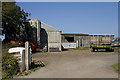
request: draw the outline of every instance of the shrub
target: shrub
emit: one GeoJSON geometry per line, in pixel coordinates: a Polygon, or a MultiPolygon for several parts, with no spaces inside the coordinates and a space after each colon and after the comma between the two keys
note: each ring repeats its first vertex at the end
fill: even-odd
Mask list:
{"type": "Polygon", "coordinates": [[[6,56],[6,52],[8,55],[8,50],[11,48],[20,46],[18,44],[6,43],[2,43],[2,55],[4,55],[5,54],[6,56]]]}
{"type": "Polygon", "coordinates": [[[19,72],[19,67],[16,59],[14,59],[12,55],[8,54],[3,56],[2,57],[2,76],[3,80],[5,78],[11,78],[19,72]]]}

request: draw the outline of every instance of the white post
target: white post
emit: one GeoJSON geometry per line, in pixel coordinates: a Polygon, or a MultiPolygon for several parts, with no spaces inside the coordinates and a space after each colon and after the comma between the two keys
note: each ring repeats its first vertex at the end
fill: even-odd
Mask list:
{"type": "Polygon", "coordinates": [[[81,44],[82,46],[82,42],[80,38],[79,43],[79,47],[82,47],[81,44]]]}
{"type": "Polygon", "coordinates": [[[27,42],[29,41],[25,42],[25,62],[26,70],[29,70],[29,42],[27,42]]]}
{"type": "Polygon", "coordinates": [[[25,66],[25,51],[21,51],[22,55],[21,53],[22,60],[21,65],[21,72],[23,72],[24,71],[26,67],[25,66]]]}
{"type": "Polygon", "coordinates": [[[77,39],[76,44],[77,49],[78,47],[78,43],[79,43],[77,39]]]}
{"type": "Polygon", "coordinates": [[[37,24],[37,44],[41,43],[40,42],[40,21],[38,19],[37,24]]]}

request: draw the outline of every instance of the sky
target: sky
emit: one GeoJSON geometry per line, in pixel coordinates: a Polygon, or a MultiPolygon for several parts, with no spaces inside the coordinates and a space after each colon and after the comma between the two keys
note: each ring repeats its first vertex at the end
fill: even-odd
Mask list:
{"type": "Polygon", "coordinates": [[[36,18],[43,22],[56,28],[62,31],[62,33],[75,33],[92,34],[114,34],[117,38],[118,34],[118,3],[116,2],[17,2],[16,4],[26,11],[27,12],[31,13],[31,16],[27,17],[31,19],[36,19],[36,18]]]}
{"type": "MultiPolygon", "coordinates": [[[[119,0],[16,0],[15,1],[19,2],[119,2],[119,0]]],[[[6,2],[7,1],[8,2],[8,0],[2,0],[2,1],[6,2]]],[[[10,0],[9,1],[9,2],[12,1],[14,1],[15,0],[10,0]]]]}

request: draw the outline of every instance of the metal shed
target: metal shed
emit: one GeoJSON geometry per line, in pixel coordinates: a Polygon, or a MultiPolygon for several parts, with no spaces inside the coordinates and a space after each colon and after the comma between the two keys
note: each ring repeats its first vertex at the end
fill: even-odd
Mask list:
{"type": "Polygon", "coordinates": [[[61,51],[61,31],[60,31],[53,27],[49,25],[42,22],[41,21],[41,26],[40,37],[40,41],[41,47],[42,49],[46,49],[48,52],[55,51],[61,51]]]}
{"type": "Polygon", "coordinates": [[[29,20],[29,21],[31,25],[31,26],[36,28],[36,32],[35,35],[32,36],[37,36],[33,39],[35,39],[36,42],[37,40],[37,48],[42,49],[43,49],[49,52],[52,51],[61,51],[61,31],[60,31],[53,27],[47,24],[42,22],[38,19],[33,19],[29,20]]]}

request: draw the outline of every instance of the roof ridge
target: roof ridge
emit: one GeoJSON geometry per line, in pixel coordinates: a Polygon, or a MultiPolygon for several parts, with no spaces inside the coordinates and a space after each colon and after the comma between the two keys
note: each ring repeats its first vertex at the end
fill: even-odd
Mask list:
{"type": "Polygon", "coordinates": [[[61,31],[57,29],[52,26],[45,23],[41,21],[41,23],[42,23],[58,31],[61,31]]]}

